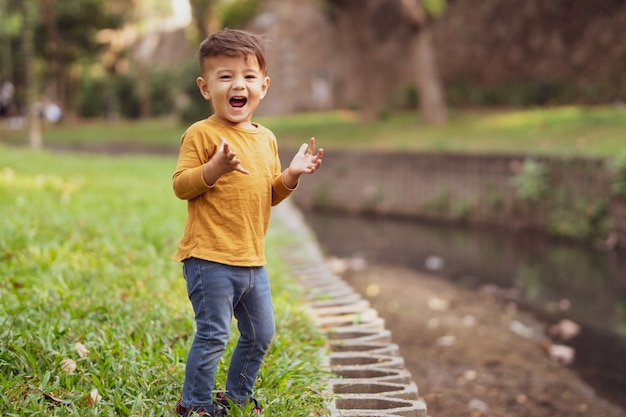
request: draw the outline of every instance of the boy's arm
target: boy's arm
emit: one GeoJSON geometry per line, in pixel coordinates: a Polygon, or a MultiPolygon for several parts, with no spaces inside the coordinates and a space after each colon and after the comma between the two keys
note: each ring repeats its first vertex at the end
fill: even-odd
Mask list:
{"type": "Polygon", "coordinates": [[[200,147],[196,144],[195,135],[186,131],[181,140],[181,145],[176,168],[172,179],[174,192],[177,197],[184,200],[192,199],[205,192],[210,188],[205,182],[203,178],[203,156],[200,147]]]}
{"type": "Polygon", "coordinates": [[[201,152],[189,137],[186,141],[184,137],[183,139],[177,165],[173,178],[173,187],[175,195],[179,198],[186,200],[194,198],[209,190],[217,181],[221,176],[228,172],[235,170],[248,175],[248,171],[240,165],[240,160],[236,157],[236,153],[232,151],[224,138],[220,138],[221,142],[219,148],[210,158],[207,162],[203,162],[201,152]]]}

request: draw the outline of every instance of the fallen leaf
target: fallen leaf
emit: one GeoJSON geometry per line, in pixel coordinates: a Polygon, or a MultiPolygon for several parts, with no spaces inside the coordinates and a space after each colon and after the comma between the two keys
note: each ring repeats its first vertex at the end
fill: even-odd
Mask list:
{"type": "Polygon", "coordinates": [[[469,401],[468,405],[468,409],[478,411],[479,413],[484,414],[488,412],[489,410],[489,406],[486,402],[481,400],[477,398],[474,398],[469,401]]]}
{"type": "Polygon", "coordinates": [[[76,370],[77,366],[76,362],[72,359],[66,358],[60,362],[61,369],[67,372],[73,372],[76,370]]]}
{"type": "Polygon", "coordinates": [[[372,298],[378,296],[380,293],[380,286],[372,283],[373,284],[369,284],[366,289],[366,294],[367,296],[372,298]]]}
{"type": "Polygon", "coordinates": [[[76,342],[74,346],[75,351],[79,354],[80,357],[85,357],[89,354],[89,350],[80,342],[76,342]]]}
{"type": "Polygon", "coordinates": [[[520,336],[525,338],[530,339],[534,336],[534,330],[530,327],[526,326],[526,325],[516,320],[512,320],[509,325],[509,329],[516,334],[520,336]]]}
{"type": "Polygon", "coordinates": [[[475,325],[476,324],[476,320],[475,316],[471,315],[465,315],[462,319],[461,321],[463,325],[467,327],[471,327],[475,325]]]}
{"type": "Polygon", "coordinates": [[[456,343],[456,337],[453,335],[446,335],[440,337],[436,339],[436,342],[435,342],[437,346],[445,347],[452,346],[456,343]]]}
{"type": "Polygon", "coordinates": [[[572,347],[564,345],[553,344],[548,347],[548,353],[551,359],[563,364],[568,365],[572,363],[574,359],[575,355],[575,351],[572,347]]]}
{"type": "Polygon", "coordinates": [[[330,257],[328,258],[327,259],[327,264],[330,269],[333,273],[338,274],[340,275],[345,273],[348,269],[348,266],[346,261],[342,259],[334,257],[330,257]]]}
{"type": "Polygon", "coordinates": [[[575,337],[580,333],[581,329],[580,325],[568,319],[564,319],[549,327],[549,334],[558,337],[563,340],[567,340],[571,339],[575,337]]]}
{"type": "Polygon", "coordinates": [[[436,296],[431,296],[428,300],[427,304],[429,309],[435,311],[445,311],[449,309],[450,307],[450,301],[440,298],[436,296]]]}
{"type": "Polygon", "coordinates": [[[85,398],[88,406],[92,406],[99,403],[102,399],[96,387],[90,391],[90,393],[85,398]]]}
{"type": "Polygon", "coordinates": [[[44,392],[42,393],[45,398],[55,403],[64,403],[64,400],[61,399],[50,394],[44,392]]]}

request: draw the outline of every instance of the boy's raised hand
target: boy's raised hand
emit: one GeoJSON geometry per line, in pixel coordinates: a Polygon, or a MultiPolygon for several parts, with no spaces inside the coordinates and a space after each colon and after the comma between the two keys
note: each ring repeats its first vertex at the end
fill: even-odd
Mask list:
{"type": "Polygon", "coordinates": [[[221,143],[216,153],[203,167],[203,174],[204,180],[207,185],[212,185],[223,175],[232,171],[238,171],[244,174],[249,174],[248,170],[241,166],[241,162],[237,157],[235,152],[230,150],[230,147],[227,141],[222,137],[220,137],[221,143]]]}
{"type": "Polygon", "coordinates": [[[230,146],[223,137],[220,137],[221,143],[220,147],[218,151],[218,157],[224,165],[225,173],[235,170],[245,174],[249,174],[248,170],[241,166],[241,161],[237,157],[235,152],[230,150],[230,146]]]}
{"type": "Polygon", "coordinates": [[[299,177],[303,174],[312,174],[319,168],[322,162],[323,152],[322,147],[315,152],[315,138],[311,137],[309,144],[302,144],[299,150],[292,160],[286,172],[284,180],[286,185],[291,188],[294,188],[297,184],[299,177]]]}

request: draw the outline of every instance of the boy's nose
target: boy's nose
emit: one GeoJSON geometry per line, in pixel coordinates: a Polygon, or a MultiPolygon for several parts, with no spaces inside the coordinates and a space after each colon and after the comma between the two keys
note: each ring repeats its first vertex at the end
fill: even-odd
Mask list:
{"type": "Polygon", "coordinates": [[[238,89],[243,88],[245,84],[243,78],[241,77],[235,77],[233,81],[233,88],[238,89]]]}

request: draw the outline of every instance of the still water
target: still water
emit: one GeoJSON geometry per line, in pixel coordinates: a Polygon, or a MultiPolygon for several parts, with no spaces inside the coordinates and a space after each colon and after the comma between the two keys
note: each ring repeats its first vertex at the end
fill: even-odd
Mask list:
{"type": "Polygon", "coordinates": [[[460,286],[476,289],[488,284],[508,296],[514,296],[521,307],[533,312],[540,319],[549,324],[565,317],[581,325],[582,333],[567,343],[576,349],[575,369],[594,388],[626,409],[626,293],[626,253],[596,249],[534,235],[524,235],[423,223],[346,215],[327,212],[303,212],[307,223],[316,235],[325,254],[344,258],[363,257],[368,263],[400,266],[445,277],[460,286]]]}

